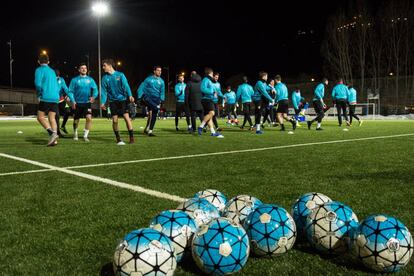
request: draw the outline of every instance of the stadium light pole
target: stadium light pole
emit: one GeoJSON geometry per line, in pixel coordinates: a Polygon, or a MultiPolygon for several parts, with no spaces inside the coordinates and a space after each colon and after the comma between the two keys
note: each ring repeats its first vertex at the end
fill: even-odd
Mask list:
{"type": "MultiPolygon", "coordinates": [[[[92,12],[93,14],[97,19],[98,43],[98,66],[99,94],[99,105],[101,106],[102,102],[101,101],[101,87],[102,83],[101,62],[101,18],[105,17],[109,12],[109,6],[106,2],[100,1],[96,2],[92,5],[92,12]]],[[[102,110],[103,109],[99,108],[100,113],[100,117],[102,117],[102,110]]]]}
{"type": "Polygon", "coordinates": [[[13,63],[14,61],[12,55],[12,40],[8,41],[7,43],[9,46],[9,59],[10,65],[9,63],[10,69],[10,89],[13,90],[13,63]]]}

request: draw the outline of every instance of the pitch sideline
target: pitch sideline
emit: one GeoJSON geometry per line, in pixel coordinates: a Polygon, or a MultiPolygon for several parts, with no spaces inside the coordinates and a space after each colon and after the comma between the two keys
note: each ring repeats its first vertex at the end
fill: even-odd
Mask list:
{"type": "Polygon", "coordinates": [[[64,167],[63,168],[51,166],[52,168],[38,170],[34,170],[17,172],[1,173],[0,177],[3,176],[25,174],[41,172],[56,171],[55,167],[56,168],[68,170],[77,169],[98,167],[118,165],[127,164],[131,164],[148,162],[161,161],[182,159],[213,156],[232,154],[253,152],[271,150],[290,148],[302,147],[318,145],[343,143],[361,141],[385,139],[414,136],[414,133],[409,133],[407,134],[403,134],[384,136],[379,136],[360,138],[317,142],[316,142],[288,145],[269,147],[252,149],[217,152],[198,154],[178,156],[134,160],[124,161],[105,163],[95,164],[64,167]]]}
{"type": "Polygon", "coordinates": [[[177,202],[182,202],[186,200],[186,199],[173,195],[153,190],[148,189],[138,186],[133,185],[96,176],[80,172],[73,171],[65,168],[62,168],[43,163],[23,158],[11,155],[0,153],[0,156],[6,158],[22,162],[52,170],[57,171],[87,179],[97,182],[99,182],[111,185],[117,187],[131,190],[148,195],[163,199],[165,199],[177,202]]]}

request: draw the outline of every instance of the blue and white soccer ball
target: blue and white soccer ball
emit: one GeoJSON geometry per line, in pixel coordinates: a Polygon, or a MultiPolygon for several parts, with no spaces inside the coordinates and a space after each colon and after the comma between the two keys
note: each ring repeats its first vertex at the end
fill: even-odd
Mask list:
{"type": "Polygon", "coordinates": [[[353,251],[366,267],[381,273],[394,272],[399,271],[407,265],[412,257],[414,248],[412,235],[404,224],[396,218],[380,214],[370,216],[361,222],[361,223],[354,235],[353,251]]]}
{"type": "Polygon", "coordinates": [[[252,212],[259,206],[263,204],[260,200],[252,196],[246,195],[240,195],[235,197],[228,201],[225,207],[223,212],[223,216],[231,220],[235,223],[242,225],[246,217],[252,212]]]}
{"type": "Polygon", "coordinates": [[[185,254],[190,252],[191,242],[194,234],[197,230],[196,224],[193,218],[185,212],[176,210],[171,210],[167,211],[164,211],[152,219],[150,226],[153,229],[161,232],[171,239],[174,246],[177,260],[177,262],[180,262],[185,254]]]}
{"type": "Polygon", "coordinates": [[[306,225],[306,232],[308,240],[316,249],[322,253],[335,254],[342,254],[349,250],[353,233],[359,225],[357,217],[351,208],[340,202],[332,201],[334,202],[329,202],[313,210],[307,218],[306,225]]]}
{"type": "Polygon", "coordinates": [[[245,230],[240,226],[225,218],[213,219],[208,225],[203,225],[199,232],[196,233],[192,242],[192,253],[195,261],[199,268],[208,274],[217,275],[225,275],[234,273],[241,270],[246,263],[248,259],[250,249],[249,246],[249,240],[245,230]]]}
{"type": "Polygon", "coordinates": [[[173,245],[169,238],[161,232],[148,228],[143,228],[145,229],[136,230],[128,234],[117,247],[114,256],[114,261],[113,263],[115,275],[127,276],[134,275],[173,275],[177,264],[173,245]]]}
{"type": "Polygon", "coordinates": [[[211,189],[207,189],[207,190],[197,192],[194,196],[196,198],[203,198],[210,202],[212,204],[221,212],[223,211],[227,202],[227,199],[225,195],[219,191],[211,189]]]}
{"type": "Polygon", "coordinates": [[[296,228],[294,220],[288,212],[283,208],[276,205],[264,204],[257,208],[248,216],[244,222],[244,227],[250,239],[252,251],[259,256],[270,256],[279,255],[285,253],[293,247],[296,239],[296,228]]]}
{"type": "Polygon", "coordinates": [[[197,227],[200,227],[201,225],[209,223],[212,219],[219,218],[220,216],[218,209],[213,205],[205,199],[201,198],[192,198],[180,204],[177,209],[185,212],[191,216],[195,220],[197,227]]]}
{"type": "Polygon", "coordinates": [[[319,193],[306,193],[297,199],[292,208],[292,215],[297,227],[298,235],[304,235],[305,226],[307,217],[314,209],[319,207],[324,204],[333,201],[329,197],[323,194],[319,193]]]}

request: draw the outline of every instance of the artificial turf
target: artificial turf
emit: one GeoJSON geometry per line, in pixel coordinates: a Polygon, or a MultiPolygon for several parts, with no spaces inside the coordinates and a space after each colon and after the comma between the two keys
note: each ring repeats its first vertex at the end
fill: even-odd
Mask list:
{"type": "MultiPolygon", "coordinates": [[[[334,199],[350,205],[360,220],[373,213],[384,213],[398,217],[414,232],[414,183],[414,136],[389,138],[326,144],[308,145],[235,153],[74,169],[74,170],[188,198],[198,191],[209,188],[220,190],[229,198],[241,194],[250,194],[267,203],[279,204],[289,210],[297,197],[304,193],[312,191],[323,193],[334,199]]],[[[115,247],[120,239],[130,231],[147,226],[151,218],[162,210],[175,208],[178,203],[145,195],[55,171],[27,174],[0,176],[0,217],[2,222],[0,229],[0,274],[5,275],[85,275],[108,274],[115,247]]],[[[176,133],[173,120],[157,122],[156,137],[151,138],[141,135],[144,121],[140,118],[133,123],[136,130],[136,144],[120,147],[115,144],[110,121],[97,119],[90,135],[91,143],[76,142],[69,138],[60,139],[58,147],[46,148],[47,134],[33,121],[0,121],[0,152],[62,167],[232,151],[404,134],[414,134],[414,121],[366,121],[362,127],[351,127],[346,133],[332,121],[325,123],[323,132],[309,131],[303,127],[298,129],[294,135],[279,132],[279,128],[266,128],[264,135],[258,136],[249,131],[242,131],[234,127],[224,127],[224,139],[211,138],[206,133],[201,137],[189,135],[184,130],[176,133]]],[[[320,255],[306,246],[297,246],[286,255],[270,259],[251,257],[240,275],[357,275],[370,273],[349,256],[330,258],[320,255]]],[[[0,174],[42,168],[0,157],[0,174]]],[[[175,271],[177,275],[187,275],[200,273],[189,260],[175,271]]],[[[412,261],[400,275],[414,275],[414,266],[412,261]]]]}

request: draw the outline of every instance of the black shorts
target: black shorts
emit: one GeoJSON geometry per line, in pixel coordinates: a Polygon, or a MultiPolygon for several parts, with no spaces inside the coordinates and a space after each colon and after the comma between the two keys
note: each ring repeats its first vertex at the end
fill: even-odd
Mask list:
{"type": "Polygon", "coordinates": [[[92,112],[91,103],[88,103],[84,104],[76,104],[76,108],[74,111],[74,119],[77,120],[83,118],[84,118],[88,115],[92,115],[92,112]]]}
{"type": "Polygon", "coordinates": [[[38,111],[45,112],[43,113],[48,114],[50,112],[58,113],[59,109],[58,107],[58,103],[52,103],[40,101],[38,107],[38,111]]]}
{"type": "Polygon", "coordinates": [[[227,104],[226,107],[226,112],[229,113],[233,112],[235,108],[235,104],[227,104]]]}
{"type": "Polygon", "coordinates": [[[287,114],[289,113],[289,109],[288,100],[282,100],[278,102],[277,111],[277,113],[283,113],[287,114]]]}
{"type": "Polygon", "coordinates": [[[322,103],[319,101],[313,101],[313,106],[316,114],[319,114],[324,113],[324,109],[322,103]]]}
{"type": "Polygon", "coordinates": [[[209,113],[210,112],[215,110],[215,106],[212,100],[202,100],[202,104],[204,112],[205,115],[209,113]]]}
{"type": "Polygon", "coordinates": [[[124,116],[124,114],[129,113],[129,105],[128,101],[113,101],[115,102],[110,102],[109,106],[110,106],[111,115],[114,116],[124,116]]]}
{"type": "Polygon", "coordinates": [[[176,114],[179,116],[181,116],[182,112],[185,112],[186,116],[190,113],[188,105],[184,103],[180,102],[176,102],[176,114]]]}

